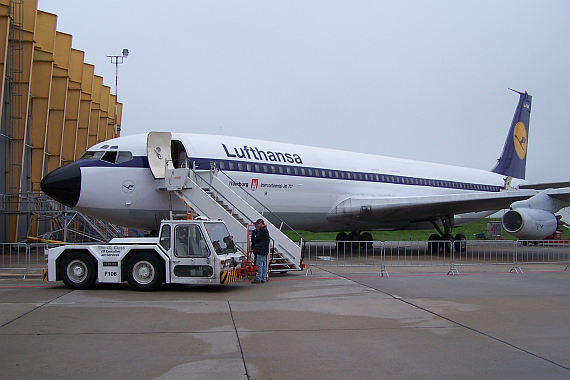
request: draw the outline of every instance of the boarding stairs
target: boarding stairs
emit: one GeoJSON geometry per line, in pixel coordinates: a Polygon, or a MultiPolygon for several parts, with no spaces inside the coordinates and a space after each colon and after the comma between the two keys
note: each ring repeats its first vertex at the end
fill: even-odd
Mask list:
{"type": "Polygon", "coordinates": [[[302,270],[302,243],[296,243],[284,234],[281,230],[271,223],[258,211],[218,178],[219,169],[215,169],[204,171],[199,171],[187,168],[169,169],[165,182],[168,190],[181,199],[188,207],[190,212],[199,216],[204,216],[210,219],[223,219],[233,237],[246,236],[248,229],[257,219],[262,218],[266,221],[271,240],[271,250],[269,260],[269,271],[274,272],[282,272],[294,270],[302,270]],[[174,177],[184,181],[182,185],[176,183],[168,178],[174,177]]]}
{"type": "MultiPolygon", "coordinates": [[[[276,227],[244,199],[237,194],[218,178],[219,169],[212,165],[210,170],[197,170],[189,167],[188,163],[178,162],[177,168],[174,167],[172,157],[171,134],[167,132],[149,132],[147,139],[147,155],[151,172],[155,179],[164,179],[166,190],[180,198],[187,205],[189,213],[195,216],[202,216],[212,220],[220,219],[225,222],[231,235],[238,238],[247,236],[248,229],[257,219],[262,218],[266,221],[272,243],[269,261],[269,270],[283,272],[291,270],[302,270],[302,238],[298,244],[288,238],[280,229],[276,227]]],[[[258,202],[260,209],[268,210],[258,202]]],[[[279,219],[272,214],[274,221],[279,219]]],[[[245,251],[250,251],[248,246],[245,251]]]]}

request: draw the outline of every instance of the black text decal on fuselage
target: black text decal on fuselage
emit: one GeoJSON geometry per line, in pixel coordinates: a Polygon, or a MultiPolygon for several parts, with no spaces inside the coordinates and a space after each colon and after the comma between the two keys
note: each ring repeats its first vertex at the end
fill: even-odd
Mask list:
{"type": "Polygon", "coordinates": [[[260,150],[256,147],[251,147],[245,146],[237,148],[236,147],[228,149],[225,144],[221,143],[227,158],[238,158],[252,160],[275,162],[292,163],[303,164],[300,155],[293,153],[287,153],[260,150]]]}

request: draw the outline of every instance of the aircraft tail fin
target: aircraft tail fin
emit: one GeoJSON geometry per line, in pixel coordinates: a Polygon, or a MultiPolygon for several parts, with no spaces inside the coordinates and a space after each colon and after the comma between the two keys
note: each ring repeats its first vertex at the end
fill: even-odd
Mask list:
{"type": "Polygon", "coordinates": [[[517,92],[520,96],[519,100],[511,125],[501,156],[498,161],[492,172],[520,179],[525,179],[528,136],[532,96],[525,92],[511,91],[517,92]]]}

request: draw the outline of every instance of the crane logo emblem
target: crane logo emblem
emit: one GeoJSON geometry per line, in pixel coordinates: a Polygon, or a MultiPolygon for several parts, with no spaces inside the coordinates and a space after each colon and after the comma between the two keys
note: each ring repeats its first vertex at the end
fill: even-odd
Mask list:
{"type": "Polygon", "coordinates": [[[519,121],[515,126],[514,133],[514,144],[516,152],[518,156],[521,160],[525,158],[527,149],[527,141],[528,143],[527,136],[526,128],[524,123],[519,121]]]}

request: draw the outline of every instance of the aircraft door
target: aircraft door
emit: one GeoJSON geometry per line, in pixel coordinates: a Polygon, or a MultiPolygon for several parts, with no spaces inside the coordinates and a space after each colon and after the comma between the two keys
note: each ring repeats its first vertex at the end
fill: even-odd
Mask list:
{"type": "Polygon", "coordinates": [[[166,169],[174,169],[171,152],[171,132],[149,132],[147,138],[147,155],[151,171],[155,179],[165,179],[166,169]]]}
{"type": "Polygon", "coordinates": [[[182,283],[195,283],[197,279],[214,279],[215,262],[214,257],[202,232],[198,225],[179,225],[175,227],[174,236],[174,240],[171,273],[171,278],[173,282],[182,283]]]}

